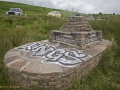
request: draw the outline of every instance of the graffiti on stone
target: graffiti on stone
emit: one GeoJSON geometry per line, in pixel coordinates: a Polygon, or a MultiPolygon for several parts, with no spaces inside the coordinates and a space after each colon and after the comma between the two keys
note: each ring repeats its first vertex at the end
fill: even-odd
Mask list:
{"type": "Polygon", "coordinates": [[[57,48],[53,46],[50,46],[46,44],[32,43],[27,45],[17,48],[21,50],[27,50],[33,52],[32,56],[31,54],[32,57],[39,56],[45,56],[46,59],[47,57],[47,61],[54,62],[58,62],[64,65],[73,65],[87,61],[86,60],[86,58],[90,57],[90,56],[84,53],[76,51],[65,49],[67,48],[64,48],[60,49],[62,48],[57,48]]]}

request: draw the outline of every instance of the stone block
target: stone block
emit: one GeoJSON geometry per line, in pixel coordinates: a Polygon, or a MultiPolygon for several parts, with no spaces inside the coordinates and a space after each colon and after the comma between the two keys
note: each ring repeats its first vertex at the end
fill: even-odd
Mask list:
{"type": "Polygon", "coordinates": [[[36,81],[31,81],[31,85],[36,85],[37,87],[38,83],[37,81],[36,81]]]}
{"type": "Polygon", "coordinates": [[[22,71],[23,72],[27,75],[32,75],[35,76],[33,75],[37,76],[39,73],[41,68],[41,64],[36,62],[31,62],[30,64],[25,67],[22,71]]]}
{"type": "Polygon", "coordinates": [[[58,82],[49,82],[48,85],[51,86],[55,86],[61,84],[58,82]]]}
{"type": "Polygon", "coordinates": [[[54,80],[54,78],[41,77],[41,82],[46,83],[53,82],[54,80]]]}

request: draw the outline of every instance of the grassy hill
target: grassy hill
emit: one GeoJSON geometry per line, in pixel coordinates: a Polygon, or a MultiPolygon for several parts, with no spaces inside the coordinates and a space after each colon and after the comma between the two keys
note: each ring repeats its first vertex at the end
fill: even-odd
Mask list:
{"type": "MultiPolygon", "coordinates": [[[[26,43],[43,40],[44,39],[48,39],[49,32],[52,30],[58,30],[63,24],[66,20],[69,15],[70,12],[69,12],[62,10],[48,8],[35,6],[17,3],[12,2],[8,2],[0,1],[0,86],[10,86],[11,84],[9,80],[9,79],[5,73],[3,62],[4,55],[5,55],[7,51],[13,48],[26,43]],[[26,12],[27,16],[27,17],[21,16],[23,17],[13,16],[9,16],[5,14],[11,7],[18,7],[22,9],[25,14],[26,12]],[[54,10],[61,11],[59,12],[63,15],[62,16],[61,18],[57,18],[48,16],[45,15],[50,11],[51,11],[54,10]]],[[[76,79],[74,83],[73,81],[73,86],[67,90],[120,90],[120,16],[116,15],[114,15],[114,17],[111,15],[107,15],[107,18],[109,19],[103,20],[97,20],[89,21],[94,30],[102,30],[103,34],[103,38],[111,40],[113,43],[112,47],[108,50],[102,58],[97,67],[92,70],[89,74],[82,78],[82,80],[76,79]]],[[[4,89],[1,90],[11,90],[6,88],[4,89]]]]}
{"type": "Polygon", "coordinates": [[[49,8],[38,6],[34,6],[26,4],[19,3],[11,2],[0,1],[0,15],[3,14],[5,14],[9,9],[10,8],[21,8],[22,9],[24,14],[26,13],[28,15],[46,15],[48,12],[56,10],[54,11],[61,11],[59,12],[63,15],[61,16],[67,16],[70,12],[64,10],[56,9],[49,8]]]}

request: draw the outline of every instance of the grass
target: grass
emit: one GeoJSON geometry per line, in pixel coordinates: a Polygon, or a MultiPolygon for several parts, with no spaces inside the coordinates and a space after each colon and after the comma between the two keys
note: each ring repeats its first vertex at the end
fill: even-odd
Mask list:
{"type": "MultiPolygon", "coordinates": [[[[50,11],[55,9],[33,6],[24,4],[20,4],[11,2],[6,2],[0,1],[0,27],[0,86],[10,86],[11,84],[6,74],[5,73],[3,62],[4,56],[8,50],[12,49],[13,48],[26,43],[48,39],[49,32],[52,30],[58,30],[63,24],[67,18],[67,17],[69,14],[70,13],[63,10],[57,10],[61,12],[62,16],[62,18],[49,17],[45,15],[50,11]],[[27,15],[27,17],[22,16],[22,17],[13,16],[9,16],[5,15],[5,13],[11,6],[15,7],[19,7],[23,9],[24,13],[28,14],[27,15]]],[[[76,79],[71,88],[68,89],[71,90],[120,90],[120,46],[119,48],[120,44],[120,16],[116,15],[112,16],[113,15],[107,15],[107,19],[105,20],[99,20],[89,21],[94,30],[102,30],[103,34],[103,38],[107,39],[113,42],[113,43],[112,47],[108,49],[108,51],[104,54],[99,63],[97,67],[92,70],[89,74],[85,76],[80,80],[81,79],[76,79]]],[[[6,90],[10,90],[8,89],[3,89],[6,90]]]]}
{"type": "Polygon", "coordinates": [[[70,13],[70,11],[68,11],[57,9],[47,8],[45,7],[35,6],[24,4],[19,3],[11,2],[0,1],[0,15],[5,15],[5,14],[9,9],[9,8],[13,7],[11,8],[21,8],[23,12],[24,15],[26,13],[27,16],[44,16],[51,11],[59,11],[62,15],[63,16],[68,16],[70,13]]]}

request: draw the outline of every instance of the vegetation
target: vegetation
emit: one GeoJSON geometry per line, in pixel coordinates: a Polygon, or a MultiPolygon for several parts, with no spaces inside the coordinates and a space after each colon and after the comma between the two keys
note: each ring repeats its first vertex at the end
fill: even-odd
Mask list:
{"type": "MultiPolygon", "coordinates": [[[[7,52],[9,50],[20,45],[31,42],[38,41],[45,39],[48,39],[49,32],[52,30],[58,30],[66,20],[69,13],[70,12],[62,10],[58,10],[56,11],[60,11],[62,15],[62,18],[58,18],[47,16],[46,15],[49,11],[56,10],[54,9],[46,8],[42,7],[34,6],[23,4],[14,3],[10,2],[9,3],[7,2],[0,1],[0,48],[0,86],[10,86],[11,84],[9,81],[9,79],[5,73],[4,66],[3,62],[4,56],[7,52]],[[27,17],[23,16],[22,17],[14,16],[8,16],[4,13],[12,6],[13,7],[18,7],[22,9],[24,13],[28,14],[27,15],[27,17]]],[[[93,69],[90,73],[82,78],[82,80],[77,79],[74,83],[73,81],[73,86],[68,90],[120,90],[120,46],[120,26],[119,28],[120,22],[120,16],[118,15],[107,15],[107,18],[106,15],[102,14],[103,18],[104,16],[106,18],[103,20],[99,20],[89,21],[94,30],[102,30],[103,34],[103,38],[107,39],[113,42],[113,44],[111,48],[107,51],[101,59],[97,67],[93,69]]],[[[6,88],[4,89],[1,90],[11,90],[6,88]]]]}
{"type": "Polygon", "coordinates": [[[11,8],[21,8],[23,11],[24,16],[26,14],[28,16],[35,16],[33,17],[38,16],[42,16],[40,17],[45,16],[47,16],[45,15],[51,11],[59,11],[62,15],[62,16],[66,17],[64,16],[68,16],[69,13],[70,15],[70,11],[61,10],[59,9],[55,9],[43,7],[35,6],[24,4],[12,2],[8,2],[0,1],[0,15],[5,15],[5,14],[9,9],[9,8],[13,7],[11,8]]]}

